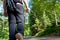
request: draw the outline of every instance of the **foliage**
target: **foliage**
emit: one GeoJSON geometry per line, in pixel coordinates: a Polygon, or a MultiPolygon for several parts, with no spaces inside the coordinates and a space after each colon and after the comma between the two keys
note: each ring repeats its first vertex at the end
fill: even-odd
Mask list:
{"type": "MultiPolygon", "coordinates": [[[[29,17],[30,18],[30,21],[29,22],[30,22],[31,32],[32,32],[32,35],[38,36],[39,35],[45,34],[45,31],[47,33],[47,36],[50,32],[49,33],[46,30],[50,31],[57,30],[57,29],[55,29],[56,27],[55,26],[58,26],[58,22],[60,22],[59,20],[60,20],[60,11],[59,10],[60,10],[60,5],[59,4],[60,4],[60,1],[59,0],[32,0],[32,9],[31,9],[31,12],[29,17]],[[35,34],[34,31],[32,31],[33,30],[37,31],[35,34]],[[53,24],[52,23],[54,23],[55,24],[54,27],[53,27],[53,24]],[[34,26],[34,29],[33,29],[33,25],[36,25],[34,26]],[[51,25],[53,28],[50,28],[51,25]],[[37,28],[37,30],[35,28],[37,28]],[[40,29],[42,29],[41,31],[40,29]],[[36,22],[37,19],[37,22],[36,22]],[[39,24],[37,25],[37,24],[39,24]],[[51,30],[51,29],[53,29],[51,30]],[[37,35],[37,34],[39,34],[37,35]],[[37,23],[38,22],[38,23],[37,23]],[[48,27],[48,28],[47,28],[48,27]],[[49,29],[50,28],[50,29],[49,29]],[[38,30],[39,30],[39,31],[38,30]],[[34,33],[34,34],[33,33],[34,33]]],[[[57,27],[58,29],[59,27],[57,27]]],[[[60,25],[60,24],[59,24],[60,25]]],[[[55,32],[55,31],[54,32],[55,32]]],[[[52,32],[51,32],[52,33],[52,32]]],[[[59,33],[59,32],[58,32],[59,33]]]]}
{"type": "Polygon", "coordinates": [[[24,31],[24,36],[31,36],[31,32],[29,24],[25,24],[24,31]]]}
{"type": "MultiPolygon", "coordinates": [[[[30,4],[31,6],[31,12],[29,14],[29,24],[25,24],[24,31],[24,35],[27,36],[40,36],[38,37],[43,36],[45,36],[50,35],[48,36],[53,35],[57,36],[60,35],[60,31],[59,33],[60,29],[60,0],[55,1],[57,0],[31,0],[30,4]]],[[[8,38],[9,36],[8,30],[9,32],[8,21],[6,19],[2,18],[0,18],[0,38],[3,39],[10,39],[8,38]]],[[[1,17],[4,15],[0,14],[1,17]]]]}
{"type": "Polygon", "coordinates": [[[7,17],[1,17],[0,20],[0,39],[1,39],[5,40],[4,39],[8,40],[9,39],[9,35],[8,37],[9,34],[8,31],[9,33],[8,21],[9,20],[5,19],[7,17]]]}

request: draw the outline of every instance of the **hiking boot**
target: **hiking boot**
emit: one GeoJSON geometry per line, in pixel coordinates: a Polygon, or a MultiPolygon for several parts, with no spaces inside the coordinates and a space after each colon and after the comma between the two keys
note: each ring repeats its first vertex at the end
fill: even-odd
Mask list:
{"type": "Polygon", "coordinates": [[[16,40],[23,40],[23,38],[22,34],[18,33],[14,36],[16,36],[16,40]]]}

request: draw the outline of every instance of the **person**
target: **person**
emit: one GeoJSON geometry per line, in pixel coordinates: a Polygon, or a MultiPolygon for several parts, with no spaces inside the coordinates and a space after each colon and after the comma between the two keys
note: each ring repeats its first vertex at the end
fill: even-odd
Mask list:
{"type": "MultiPolygon", "coordinates": [[[[9,7],[7,7],[7,5],[6,5],[6,0],[4,0],[4,16],[7,16],[8,13],[8,22],[9,22],[9,40],[23,40],[23,36],[24,36],[24,10],[22,5],[24,4],[19,2],[19,1],[15,0],[16,3],[15,3],[16,7],[18,9],[18,12],[17,11],[12,11],[9,9],[9,7]],[[18,24],[16,25],[16,24],[18,24]],[[17,26],[17,27],[16,27],[17,26]]],[[[24,3],[26,7],[26,12],[28,13],[30,9],[28,4],[28,0],[22,0],[24,3]]]]}

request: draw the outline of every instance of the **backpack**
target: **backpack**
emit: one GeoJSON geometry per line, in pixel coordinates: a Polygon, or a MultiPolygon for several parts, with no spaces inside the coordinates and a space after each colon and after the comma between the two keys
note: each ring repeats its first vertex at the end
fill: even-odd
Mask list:
{"type": "Polygon", "coordinates": [[[16,9],[15,4],[13,0],[6,0],[6,4],[8,8],[12,11],[14,11],[16,9]]]}

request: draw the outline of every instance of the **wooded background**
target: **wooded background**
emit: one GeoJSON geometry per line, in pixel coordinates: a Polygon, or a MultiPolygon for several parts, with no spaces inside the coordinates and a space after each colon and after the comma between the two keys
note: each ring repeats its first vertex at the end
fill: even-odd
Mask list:
{"type": "MultiPolygon", "coordinates": [[[[31,10],[29,14],[29,18],[27,15],[26,17],[26,11],[25,14],[25,21],[27,20],[28,20],[28,21],[27,25],[26,22],[25,23],[25,25],[24,30],[25,28],[24,33],[25,37],[28,36],[34,36],[38,37],[47,36],[60,36],[60,0],[31,0],[29,1],[29,5],[31,9],[31,10]],[[26,18],[27,17],[27,19],[26,18]]],[[[3,16],[3,10],[0,14],[0,38],[3,39],[8,39],[9,35],[8,37],[9,34],[9,30],[8,23],[7,19],[9,18],[3,16]]],[[[1,5],[3,5],[2,3],[1,5]]],[[[1,2],[2,2],[2,1],[1,0],[1,2]]],[[[25,7],[24,6],[24,8],[25,8],[25,7]]],[[[3,8],[2,7],[2,9],[3,9],[3,8]]]]}

